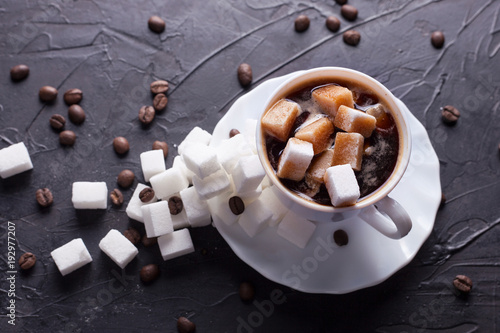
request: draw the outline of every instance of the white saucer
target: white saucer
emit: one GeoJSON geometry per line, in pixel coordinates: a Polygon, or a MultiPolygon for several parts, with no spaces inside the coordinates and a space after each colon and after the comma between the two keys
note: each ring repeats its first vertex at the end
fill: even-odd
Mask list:
{"type": "MultiPolygon", "coordinates": [[[[388,239],[357,217],[337,222],[327,222],[317,223],[317,228],[305,249],[299,248],[277,234],[277,227],[269,227],[253,238],[249,237],[237,223],[230,226],[223,223],[215,223],[217,229],[233,250],[241,259],[268,279],[303,292],[339,294],[346,293],[381,283],[412,260],[432,230],[435,218],[441,199],[441,191],[438,159],[423,125],[414,117],[403,103],[399,101],[403,110],[407,111],[412,135],[412,154],[408,168],[403,178],[390,195],[404,207],[412,218],[413,226],[409,234],[401,240],[388,239]],[[338,229],[343,229],[349,236],[348,245],[340,247],[334,245],[332,238],[333,232],[338,229]]],[[[268,80],[237,100],[215,127],[211,145],[217,146],[223,140],[228,138],[229,132],[233,127],[242,131],[246,118],[257,119],[268,97],[283,81],[301,72],[296,72],[285,76],[268,80]]]]}

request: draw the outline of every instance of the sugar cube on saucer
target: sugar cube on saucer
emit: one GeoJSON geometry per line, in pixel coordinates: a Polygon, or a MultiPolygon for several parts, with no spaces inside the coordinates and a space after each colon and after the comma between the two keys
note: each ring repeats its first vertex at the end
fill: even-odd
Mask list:
{"type": "Polygon", "coordinates": [[[196,143],[208,146],[211,140],[212,135],[208,132],[197,126],[195,126],[188,134],[183,141],[179,144],[178,149],[178,154],[181,155],[183,154],[185,148],[189,145],[193,143],[196,143]]]}
{"type": "Polygon", "coordinates": [[[278,227],[277,231],[278,235],[286,239],[294,244],[300,248],[305,248],[316,228],[316,225],[312,222],[303,218],[291,211],[289,211],[283,218],[281,222],[278,227]]]}
{"type": "Polygon", "coordinates": [[[182,157],[185,164],[187,168],[200,178],[202,179],[220,170],[222,167],[218,161],[217,156],[217,151],[215,148],[198,143],[194,143],[189,145],[184,149],[182,157]]]}
{"type": "Polygon", "coordinates": [[[273,213],[259,198],[246,207],[244,212],[240,216],[238,222],[243,229],[250,237],[254,237],[256,235],[264,229],[269,226],[267,222],[270,220],[273,215],[273,213]]]}
{"type": "Polygon", "coordinates": [[[173,167],[155,175],[150,178],[150,182],[154,191],[156,196],[160,199],[165,199],[169,197],[175,193],[177,193],[189,186],[189,182],[180,169],[173,167]]]}
{"type": "Polygon", "coordinates": [[[33,167],[27,148],[23,142],[18,143],[14,144],[0,150],[0,178],[6,178],[23,172],[32,169],[33,167]]]}
{"type": "Polygon", "coordinates": [[[262,181],[265,175],[265,171],[263,168],[259,158],[257,155],[252,155],[248,156],[245,156],[239,159],[233,170],[232,174],[232,178],[234,186],[235,193],[243,193],[255,190],[259,185],[262,181]]]}
{"type": "Polygon", "coordinates": [[[229,191],[231,187],[231,183],[229,177],[222,167],[220,170],[202,179],[195,175],[193,177],[193,184],[200,198],[207,200],[221,193],[229,191]]]}
{"type": "Polygon", "coordinates": [[[196,189],[192,186],[183,190],[179,194],[182,200],[184,209],[187,215],[189,223],[192,227],[200,227],[208,225],[211,223],[211,218],[209,208],[206,200],[201,199],[197,193],[196,189]]]}

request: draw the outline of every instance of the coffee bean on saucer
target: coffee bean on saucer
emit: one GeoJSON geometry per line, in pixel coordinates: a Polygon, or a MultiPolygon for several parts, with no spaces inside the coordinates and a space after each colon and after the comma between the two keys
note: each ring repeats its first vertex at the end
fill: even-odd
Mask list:
{"type": "Polygon", "coordinates": [[[157,244],[157,237],[153,237],[149,238],[146,234],[142,237],[141,241],[142,243],[145,247],[149,247],[154,245],[157,244]]]}
{"type": "Polygon", "coordinates": [[[345,31],[343,35],[343,41],[347,44],[353,46],[355,46],[359,44],[361,37],[360,33],[358,31],[354,30],[347,30],[349,31],[345,31]]]}
{"type": "Polygon", "coordinates": [[[59,135],[59,140],[61,145],[69,146],[73,146],[76,140],[76,135],[73,131],[69,130],[64,130],[66,131],[62,131],[59,135]]]}
{"type": "Polygon", "coordinates": [[[162,33],[165,29],[165,25],[166,25],[164,20],[158,16],[154,15],[155,16],[151,16],[148,21],[148,26],[151,31],[158,33],[162,33]]]}
{"type": "Polygon", "coordinates": [[[29,74],[29,68],[28,66],[23,64],[20,64],[15,66],[10,69],[10,75],[12,80],[15,81],[20,81],[26,78],[29,74]]]}
{"type": "Polygon", "coordinates": [[[335,0],[336,3],[340,5],[343,5],[347,3],[347,0],[335,0]]]}
{"type": "Polygon", "coordinates": [[[188,319],[185,317],[179,317],[177,321],[177,328],[179,333],[192,333],[196,331],[196,325],[188,319]]]}
{"type": "Polygon", "coordinates": [[[152,188],[148,187],[146,187],[139,193],[139,197],[141,201],[145,203],[149,202],[154,199],[155,194],[154,190],[152,188]]]}
{"type": "Polygon", "coordinates": [[[118,189],[113,189],[110,194],[110,198],[114,206],[119,207],[123,205],[124,200],[122,192],[118,189]]]}
{"type": "Polygon", "coordinates": [[[241,86],[245,87],[251,84],[253,77],[252,69],[250,65],[246,63],[243,63],[239,65],[237,72],[239,82],[241,86]]]}
{"type": "Polygon", "coordinates": [[[154,150],[162,150],[163,152],[164,158],[166,158],[168,153],[168,145],[166,142],[155,140],[152,146],[153,151],[154,150]]]}
{"type": "Polygon", "coordinates": [[[165,109],[168,103],[168,99],[166,95],[162,93],[160,93],[156,95],[153,100],[153,107],[157,112],[161,111],[165,109]]]}
{"type": "Polygon", "coordinates": [[[236,196],[232,196],[228,201],[229,207],[233,214],[238,215],[242,214],[244,212],[245,208],[244,202],[243,201],[240,197],[236,196]]]}
{"type": "Polygon", "coordinates": [[[58,90],[55,88],[51,86],[43,86],[39,91],[39,97],[41,101],[48,103],[55,101],[55,98],[56,100],[58,94],[58,90]]]}
{"type": "Polygon", "coordinates": [[[85,112],[82,107],[77,104],[72,104],[68,109],[68,116],[71,122],[77,125],[82,124],[85,120],[86,117],[85,112]]]}
{"type": "Polygon", "coordinates": [[[310,23],[310,19],[305,15],[300,15],[295,19],[294,26],[296,31],[298,32],[302,32],[306,31],[309,27],[310,23]]]}
{"type": "Polygon", "coordinates": [[[240,132],[240,131],[236,129],[231,129],[229,133],[229,137],[231,138],[241,133],[240,132]]]}
{"type": "Polygon", "coordinates": [[[76,88],[72,89],[70,89],[65,92],[63,96],[63,98],[66,104],[69,105],[78,104],[82,100],[83,94],[81,90],[76,88]]]}
{"type": "Polygon", "coordinates": [[[340,21],[337,17],[333,16],[329,16],[326,20],[326,26],[329,30],[333,32],[337,32],[339,30],[341,22],[340,21]]]}
{"type": "Polygon", "coordinates": [[[460,116],[460,112],[454,107],[450,105],[447,105],[441,108],[442,119],[445,124],[453,125],[457,122],[460,116]]]}
{"type": "Polygon", "coordinates": [[[65,117],[59,114],[55,114],[50,117],[49,122],[52,128],[56,130],[60,130],[64,128],[66,122],[65,117]]]}
{"type": "Polygon", "coordinates": [[[453,281],[453,284],[457,290],[464,294],[469,294],[471,290],[473,285],[472,280],[468,277],[464,275],[457,275],[453,281]]]}
{"type": "Polygon", "coordinates": [[[179,214],[182,211],[183,207],[183,203],[181,198],[177,196],[173,196],[169,198],[168,203],[169,208],[171,215],[175,215],[179,214]]]}
{"type": "Polygon", "coordinates": [[[131,186],[132,185],[135,178],[135,174],[130,170],[129,169],[125,169],[120,172],[117,178],[117,181],[118,185],[124,188],[127,188],[131,186]]]}
{"type": "Polygon", "coordinates": [[[36,261],[36,257],[33,253],[29,252],[26,252],[20,257],[18,262],[21,269],[26,270],[30,269],[31,268],[35,265],[36,261]]]}
{"type": "Polygon", "coordinates": [[[239,295],[242,301],[247,302],[248,302],[252,301],[255,295],[255,289],[253,285],[249,282],[242,282],[239,287],[239,295]]]}
{"type": "Polygon", "coordinates": [[[444,34],[440,31],[434,31],[431,35],[431,43],[435,48],[439,49],[443,47],[445,40],[444,34]]]}
{"type": "Polygon", "coordinates": [[[41,207],[49,207],[53,202],[53,196],[51,191],[47,188],[41,188],[36,191],[36,199],[38,203],[41,207]]]}
{"type": "Polygon", "coordinates": [[[126,138],[119,136],[121,137],[118,137],[114,138],[113,142],[113,146],[116,153],[120,154],[124,154],[128,152],[130,147],[129,144],[128,140],[126,138]]]}
{"type": "Polygon", "coordinates": [[[141,280],[145,283],[149,283],[157,279],[159,275],[160,272],[157,264],[148,264],[143,267],[140,271],[140,276],[141,280]]]}
{"type": "Polygon", "coordinates": [[[344,246],[348,244],[348,234],[343,230],[340,229],[335,231],[333,236],[335,243],[339,246],[344,246]]]}
{"type": "Polygon", "coordinates": [[[358,15],[358,10],[354,6],[346,4],[343,4],[341,8],[341,13],[344,18],[350,21],[355,21],[358,15]]]}
{"type": "Polygon", "coordinates": [[[142,106],[139,112],[139,120],[145,125],[146,125],[150,124],[153,120],[155,116],[155,111],[153,107],[151,106],[142,106]]]}
{"type": "Polygon", "coordinates": [[[150,84],[150,89],[153,94],[158,94],[162,93],[164,94],[168,91],[169,87],[169,83],[167,81],[163,80],[156,80],[150,84]]]}
{"type": "Polygon", "coordinates": [[[123,234],[132,244],[136,245],[141,241],[141,237],[139,232],[134,228],[131,227],[124,231],[123,234]]]}

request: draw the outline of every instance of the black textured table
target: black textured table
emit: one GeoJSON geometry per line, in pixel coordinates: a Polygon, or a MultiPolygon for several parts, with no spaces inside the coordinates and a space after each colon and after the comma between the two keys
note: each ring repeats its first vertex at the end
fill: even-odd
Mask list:
{"type": "MultiPolygon", "coordinates": [[[[340,6],[332,0],[310,1],[255,0],[237,1],[54,1],[0,1],[0,149],[18,142],[25,142],[34,165],[33,170],[0,181],[1,267],[0,331],[29,332],[175,332],[177,317],[186,316],[197,325],[197,332],[424,332],[500,332],[500,228],[500,108],[500,1],[419,1],[400,0],[382,1],[349,0],[360,11],[357,20],[350,22],[340,16],[340,6]],[[127,218],[125,206],[98,211],[75,211],[71,202],[71,184],[76,181],[106,181],[109,190],[115,188],[117,174],[126,167],[136,173],[136,182],[143,182],[138,154],[150,149],[154,140],[166,141],[171,147],[166,162],[171,167],[180,140],[196,125],[210,132],[236,99],[263,82],[295,71],[322,66],[340,66],[359,70],[383,82],[425,126],[440,161],[442,189],[447,201],[438,212],[433,232],[411,263],[377,286],[343,295],[306,294],[269,281],[240,260],[212,226],[190,229],[196,252],[164,262],[157,247],[138,246],[139,254],[122,272],[98,247],[99,240],[112,228],[122,231],[132,226],[144,232],[143,225],[127,218]],[[48,125],[53,113],[68,114],[61,94],[71,88],[81,88],[87,118],[81,126],[68,122],[66,128],[74,131],[78,137],[73,147],[60,146],[57,132],[48,125]],[[52,250],[79,236],[85,241],[94,262],[63,278],[49,255],[52,250]],[[158,78],[169,81],[168,105],[147,128],[138,121],[139,108],[152,102],[149,84],[158,78]],[[8,226],[15,226],[16,261],[23,252],[33,252],[39,260],[31,270],[8,274],[8,226]],[[148,286],[139,280],[139,268],[148,263],[160,264],[161,277],[148,286]],[[474,285],[468,298],[456,294],[451,281],[460,273],[470,277],[474,285]],[[245,89],[238,83],[236,72],[239,64],[244,62],[253,66],[253,84],[245,89]],[[440,107],[453,104],[462,113],[455,127],[442,123],[440,107]],[[52,189],[55,204],[42,210],[35,200],[35,191],[43,186],[52,189]],[[237,291],[242,281],[254,283],[257,303],[242,303],[237,291]],[[38,97],[38,90],[48,84],[60,90],[55,104],[43,104],[38,97]],[[30,66],[29,78],[17,83],[10,80],[9,69],[18,63],[30,66]],[[116,155],[111,142],[117,136],[127,137],[131,148],[125,156],[116,155]],[[165,32],[158,34],[148,30],[147,20],[157,14],[167,22],[165,32]],[[355,47],[344,44],[341,33],[352,28],[361,32],[361,42],[355,47]],[[300,34],[294,30],[294,19],[302,13],[310,18],[310,28],[300,34]],[[440,50],[431,45],[430,33],[442,30],[447,40],[440,50]],[[329,15],[341,18],[340,32],[333,33],[324,26],[329,15]],[[261,309],[277,290],[283,293],[283,303],[261,309]],[[6,307],[15,299],[15,327],[8,323],[6,307]],[[15,297],[9,294],[14,280],[15,297]]],[[[123,190],[127,203],[133,189],[123,190]]]]}

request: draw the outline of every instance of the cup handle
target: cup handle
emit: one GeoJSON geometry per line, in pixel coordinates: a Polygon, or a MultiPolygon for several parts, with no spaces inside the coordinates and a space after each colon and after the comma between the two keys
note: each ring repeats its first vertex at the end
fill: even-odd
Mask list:
{"type": "Polygon", "coordinates": [[[408,234],[412,227],[412,222],[410,216],[403,207],[395,200],[387,196],[375,204],[363,209],[358,216],[375,229],[384,235],[392,239],[400,239],[408,234]]]}

